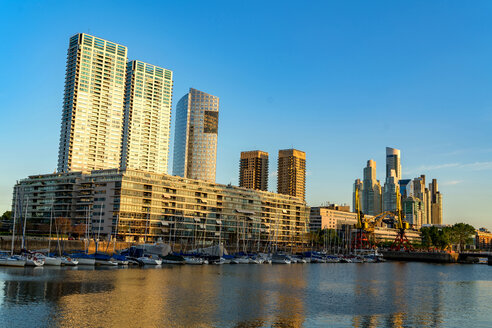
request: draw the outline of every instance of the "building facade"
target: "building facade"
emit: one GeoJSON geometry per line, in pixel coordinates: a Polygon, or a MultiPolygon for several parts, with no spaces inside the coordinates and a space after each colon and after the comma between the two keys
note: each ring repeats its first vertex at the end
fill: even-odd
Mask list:
{"type": "Polygon", "coordinates": [[[300,198],[305,201],[306,175],[306,154],[302,151],[294,149],[288,149],[286,150],[279,150],[278,159],[278,169],[277,192],[280,194],[284,194],[300,198]]]}
{"type": "Polygon", "coordinates": [[[280,249],[288,249],[302,246],[308,229],[309,209],[301,198],[267,192],[142,171],[113,169],[96,171],[85,173],[80,172],[60,173],[32,176],[18,182],[14,188],[13,208],[26,208],[27,222],[40,229],[49,225],[51,214],[55,218],[64,217],[70,219],[73,227],[78,227],[79,235],[86,235],[90,238],[108,239],[112,236],[125,241],[151,242],[159,240],[172,244],[177,249],[187,249],[222,244],[232,251],[267,250],[276,246],[280,249]]]}
{"type": "Polygon", "coordinates": [[[87,171],[120,167],[121,154],[123,119],[123,106],[125,90],[125,79],[127,59],[127,47],[86,34],[80,33],[70,38],[68,51],[64,98],[62,114],[58,161],[58,172],[79,171],[87,171]]]}
{"type": "Polygon", "coordinates": [[[394,170],[391,170],[389,178],[387,177],[383,192],[383,211],[397,211],[397,201],[399,185],[398,183],[399,181],[394,170]]]}
{"type": "Polygon", "coordinates": [[[441,225],[443,222],[443,213],[442,200],[442,196],[438,189],[438,184],[436,179],[433,179],[431,184],[429,184],[430,196],[431,200],[430,204],[431,218],[431,224],[436,225],[441,225]]]}
{"type": "Polygon", "coordinates": [[[309,226],[310,231],[315,231],[321,229],[341,229],[345,225],[355,226],[357,222],[357,214],[355,213],[343,210],[337,210],[335,206],[321,206],[317,207],[311,207],[310,211],[309,226]]]}
{"type": "Polygon", "coordinates": [[[391,170],[392,171],[393,170],[397,182],[401,179],[402,175],[401,164],[400,150],[388,147],[386,147],[386,178],[388,178],[392,176],[391,170]]]}
{"type": "Polygon", "coordinates": [[[380,183],[376,178],[376,162],[372,160],[369,160],[366,167],[363,171],[363,176],[361,197],[361,201],[362,213],[375,216],[382,212],[382,191],[380,183]]]}
{"type": "Polygon", "coordinates": [[[262,151],[256,150],[254,151],[249,151],[241,152],[240,163],[239,182],[239,186],[241,187],[266,191],[268,190],[268,166],[269,164],[268,153],[262,151]]]}
{"type": "Polygon", "coordinates": [[[124,115],[124,127],[121,166],[122,170],[127,168],[158,173],[167,173],[168,165],[172,100],[173,76],[172,71],[135,60],[128,63],[127,70],[124,115]]]}
{"type": "Polygon", "coordinates": [[[211,182],[215,182],[218,129],[219,98],[195,89],[190,88],[189,93],[180,99],[177,106],[174,148],[173,171],[173,175],[211,182]]]}

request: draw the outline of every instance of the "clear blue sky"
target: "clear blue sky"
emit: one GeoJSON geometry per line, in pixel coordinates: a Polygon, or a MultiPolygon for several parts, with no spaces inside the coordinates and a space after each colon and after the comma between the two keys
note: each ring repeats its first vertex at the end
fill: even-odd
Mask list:
{"type": "Polygon", "coordinates": [[[317,2],[285,1],[79,1],[61,2],[39,1],[2,1],[0,11],[1,43],[0,120],[0,212],[10,207],[13,186],[16,180],[32,174],[51,173],[56,168],[68,37],[79,32],[86,32],[128,46],[130,59],[138,59],[173,70],[175,83],[173,104],[192,87],[221,97],[217,170],[217,182],[238,184],[238,157],[242,150],[262,149],[270,153],[270,190],[276,189],[275,175],[278,149],[294,147],[307,152],[307,200],[311,206],[324,202],[351,203],[352,183],[360,176],[368,158],[377,160],[379,180],[384,181],[385,146],[402,149],[403,178],[411,178],[425,173],[429,179],[437,177],[444,200],[444,223],[463,221],[492,228],[492,190],[492,1],[321,1],[317,2]]]}

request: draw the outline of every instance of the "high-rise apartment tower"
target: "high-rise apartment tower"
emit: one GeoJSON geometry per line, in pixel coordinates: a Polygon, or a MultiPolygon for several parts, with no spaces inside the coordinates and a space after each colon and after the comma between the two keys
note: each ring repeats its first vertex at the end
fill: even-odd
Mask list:
{"type": "Polygon", "coordinates": [[[285,194],[301,198],[301,199],[305,200],[306,169],[306,157],[305,152],[294,149],[288,149],[286,150],[279,150],[278,161],[278,173],[277,192],[281,194],[285,194]]]}
{"type": "Polygon", "coordinates": [[[251,189],[254,189],[266,191],[268,190],[268,153],[262,151],[257,150],[253,151],[249,151],[241,152],[240,163],[239,182],[239,186],[251,189]]]}
{"type": "Polygon", "coordinates": [[[123,121],[123,107],[125,88],[125,79],[127,59],[127,47],[86,34],[80,33],[70,38],[68,51],[64,98],[62,116],[58,160],[58,172],[77,171],[84,171],[115,168],[119,167],[121,158],[122,133],[123,121]]]}
{"type": "Polygon", "coordinates": [[[215,182],[218,128],[219,98],[195,89],[190,88],[189,93],[182,97],[177,105],[173,166],[173,175],[212,182],[215,182]]]}
{"type": "Polygon", "coordinates": [[[123,141],[121,167],[163,174],[167,174],[169,150],[172,91],[173,86],[172,71],[136,60],[128,63],[127,72],[123,141]]]}

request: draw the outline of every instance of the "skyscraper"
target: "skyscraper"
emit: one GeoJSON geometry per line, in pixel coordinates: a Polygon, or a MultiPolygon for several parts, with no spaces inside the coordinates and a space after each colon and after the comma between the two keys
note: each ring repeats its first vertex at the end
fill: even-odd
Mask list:
{"type": "Polygon", "coordinates": [[[277,192],[281,194],[285,194],[301,198],[301,199],[305,200],[306,167],[306,157],[305,152],[294,149],[288,149],[286,150],[279,150],[278,161],[278,171],[277,192]]]}
{"type": "Polygon", "coordinates": [[[383,195],[383,211],[395,211],[397,208],[397,202],[398,190],[399,186],[398,184],[398,180],[396,176],[395,170],[391,169],[389,174],[391,175],[387,178],[384,186],[383,195]]]}
{"type": "Polygon", "coordinates": [[[391,170],[394,170],[397,183],[401,178],[401,169],[400,150],[388,147],[386,147],[386,178],[390,177],[391,175],[391,170]]]}
{"type": "Polygon", "coordinates": [[[255,151],[249,151],[241,152],[240,162],[239,185],[241,187],[266,191],[268,190],[268,154],[269,153],[257,150],[255,151]]]}
{"type": "Polygon", "coordinates": [[[431,196],[431,221],[430,223],[434,225],[441,225],[443,221],[442,210],[442,196],[440,192],[438,190],[438,184],[436,179],[433,179],[431,184],[429,184],[429,188],[431,196]]]}
{"type": "Polygon", "coordinates": [[[135,60],[128,63],[126,84],[124,126],[121,167],[124,169],[128,168],[158,173],[167,174],[169,149],[171,108],[173,81],[173,73],[169,70],[135,60]]]}
{"type": "MultiPolygon", "coordinates": [[[[363,183],[360,179],[356,179],[354,183],[353,190],[353,208],[352,206],[353,212],[357,212],[357,208],[356,203],[357,205],[356,194],[356,190],[360,196],[361,193],[363,188],[363,183]]],[[[363,209],[362,210],[363,212],[363,209]]]]}
{"type": "Polygon", "coordinates": [[[218,129],[219,98],[195,89],[190,88],[189,93],[182,97],[177,104],[173,167],[173,175],[194,179],[215,182],[216,170],[217,139],[218,129]]]}
{"type": "Polygon", "coordinates": [[[369,160],[366,167],[363,171],[362,191],[361,196],[361,209],[364,214],[373,215],[377,215],[381,213],[382,207],[382,192],[380,182],[376,178],[376,162],[373,160],[369,160]]]}
{"type": "Polygon", "coordinates": [[[127,47],[86,34],[80,33],[70,38],[68,52],[65,86],[58,159],[58,172],[75,171],[85,171],[103,169],[116,168],[120,166],[123,123],[123,107],[125,87],[125,78],[127,58],[127,47]]]}

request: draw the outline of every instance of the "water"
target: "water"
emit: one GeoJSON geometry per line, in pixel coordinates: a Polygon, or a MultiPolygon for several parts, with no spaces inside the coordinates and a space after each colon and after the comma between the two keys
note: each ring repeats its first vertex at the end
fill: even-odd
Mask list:
{"type": "Polygon", "coordinates": [[[100,269],[76,268],[0,268],[0,326],[11,327],[214,327],[492,327],[492,265],[440,265],[420,263],[386,262],[388,263],[344,264],[240,265],[204,266],[164,266],[157,268],[100,269]]]}

